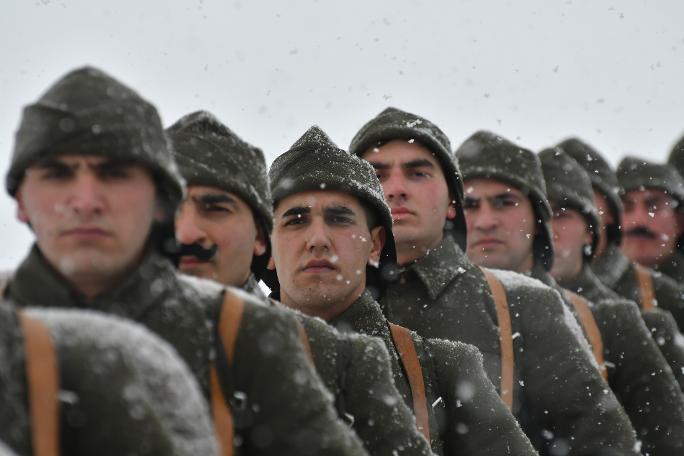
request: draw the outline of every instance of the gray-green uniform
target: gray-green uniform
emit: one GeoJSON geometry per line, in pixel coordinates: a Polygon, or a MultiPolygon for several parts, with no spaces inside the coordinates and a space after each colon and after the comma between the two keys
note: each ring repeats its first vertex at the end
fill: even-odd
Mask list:
{"type": "MultiPolygon", "coordinates": [[[[616,173],[621,192],[625,193],[633,190],[648,189],[657,189],[662,190],[669,195],[678,203],[677,211],[684,211],[684,179],[671,165],[654,163],[643,159],[634,157],[626,157],[619,163],[616,173]]],[[[654,269],[672,278],[681,286],[684,282],[684,234],[677,241],[675,250],[672,255],[656,265],[654,269]]],[[[674,315],[680,325],[681,330],[683,321],[679,319],[674,315]]]]}
{"type": "MultiPolygon", "coordinates": [[[[215,359],[222,389],[231,406],[236,435],[235,443],[245,454],[366,454],[361,442],[337,417],[331,400],[304,353],[296,320],[285,312],[262,305],[239,290],[217,288],[212,284],[177,275],[170,263],[156,251],[157,239],[153,227],[148,247],[139,264],[114,286],[92,299],[83,299],[47,261],[36,245],[10,279],[5,297],[21,306],[94,309],[133,320],[146,326],[176,349],[197,379],[205,395],[209,396],[209,365],[219,344],[218,319],[221,312],[227,312],[224,300],[230,297],[236,305],[243,305],[242,316],[235,334],[220,334],[221,338],[235,336],[235,354],[231,362],[220,356],[215,359]]],[[[14,195],[26,169],[38,160],[66,153],[101,156],[138,163],[148,168],[156,180],[158,197],[173,211],[183,195],[183,187],[156,109],[129,88],[96,69],[84,68],[69,73],[44,94],[39,101],[25,109],[6,183],[9,194],[14,195]]]]}
{"type": "MultiPolygon", "coordinates": [[[[425,386],[429,431],[433,450],[438,454],[480,455],[535,454],[534,450],[488,380],[482,366],[482,360],[476,348],[465,344],[423,338],[412,332],[411,336],[417,353],[425,386]]],[[[269,173],[274,205],[289,195],[324,188],[333,191],[339,191],[355,196],[387,231],[387,238],[377,270],[386,277],[396,269],[393,237],[391,233],[391,215],[383,197],[382,189],[373,169],[369,164],[335,146],[320,129],[313,127],[288,151],[274,161],[269,173]]],[[[400,362],[399,350],[390,334],[389,323],[368,290],[338,317],[329,322],[342,331],[361,333],[380,337],[390,354],[394,381],[408,406],[412,404],[413,394],[405,364],[400,362]]],[[[376,291],[378,283],[377,271],[366,276],[376,291]]],[[[273,280],[272,285],[277,288],[278,282],[273,280]]],[[[367,270],[377,269],[369,265],[367,270]]]]}
{"type": "Polygon", "coordinates": [[[673,314],[678,316],[684,322],[684,296],[676,282],[661,273],[637,265],[626,257],[619,248],[622,236],[621,223],[623,208],[618,192],[619,187],[617,177],[603,157],[592,147],[576,138],[569,138],[556,145],[578,162],[587,172],[594,190],[605,197],[614,222],[607,227],[607,241],[605,249],[600,255],[592,260],[591,268],[601,282],[619,295],[637,303],[641,309],[642,317],[684,391],[684,340],[673,314]],[[644,276],[643,283],[639,280],[640,275],[644,276]]]}
{"type": "MultiPolygon", "coordinates": [[[[608,382],[625,409],[643,445],[642,451],[649,454],[674,455],[684,452],[684,402],[679,385],[643,321],[635,302],[621,298],[601,284],[589,267],[599,235],[600,223],[590,179],[582,167],[573,159],[558,148],[544,150],[539,154],[549,202],[561,208],[576,210],[582,215],[593,238],[592,245],[583,249],[582,269],[576,277],[556,284],[549,274],[538,267],[533,269],[533,276],[562,293],[561,286],[585,297],[600,332],[603,359],[607,368],[608,382]]],[[[595,341],[594,350],[599,349],[595,341]]]]}
{"type": "MultiPolygon", "coordinates": [[[[28,316],[44,325],[52,340],[51,349],[57,361],[54,374],[58,380],[59,411],[54,418],[58,428],[58,453],[67,455],[116,455],[127,454],[150,455],[205,455],[218,454],[207,408],[194,379],[171,347],[140,326],[100,313],[69,310],[27,309],[28,316]]],[[[38,432],[31,424],[27,363],[42,363],[26,347],[26,336],[15,308],[4,301],[0,307],[0,440],[4,441],[19,455],[35,454],[36,449],[32,447],[32,432],[38,432]]]]}
{"type": "MultiPolygon", "coordinates": [[[[635,441],[629,421],[612,393],[605,386],[592,363],[590,355],[579,341],[578,328],[555,292],[536,281],[515,273],[496,272],[505,289],[511,320],[515,366],[513,388],[513,413],[537,450],[542,454],[587,454],[610,450],[632,455],[635,441]]],[[[365,125],[352,141],[350,151],[359,156],[382,142],[399,138],[412,139],[431,150],[442,166],[451,193],[458,204],[457,224],[447,224],[441,244],[423,257],[401,269],[397,280],[386,283],[387,288],[379,302],[390,321],[409,327],[425,337],[439,338],[473,344],[482,352],[486,373],[498,389],[501,381],[501,349],[495,304],[487,281],[481,269],[472,264],[465,255],[465,231],[461,177],[446,137],[434,124],[419,116],[391,108],[384,111],[365,125]]]]}
{"type": "MultiPolygon", "coordinates": [[[[372,455],[430,455],[430,447],[417,429],[411,412],[401,399],[392,380],[388,354],[383,344],[376,339],[360,335],[343,335],[321,320],[309,317],[283,306],[298,319],[305,329],[316,370],[327,389],[334,397],[338,414],[349,423],[372,455]]],[[[183,117],[167,130],[174,148],[174,154],[181,174],[189,186],[196,185],[208,186],[236,194],[251,208],[255,222],[266,233],[270,233],[273,226],[273,215],[265,161],[261,151],[245,142],[208,112],[200,111],[183,117]]],[[[265,296],[258,285],[258,278],[264,274],[267,259],[270,255],[270,246],[265,256],[253,258],[249,278],[242,288],[265,300],[265,296]]]]}

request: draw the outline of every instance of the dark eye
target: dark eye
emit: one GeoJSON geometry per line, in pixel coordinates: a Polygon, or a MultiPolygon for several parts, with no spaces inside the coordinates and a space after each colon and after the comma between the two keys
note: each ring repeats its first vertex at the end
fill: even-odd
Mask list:
{"type": "Polygon", "coordinates": [[[51,167],[44,169],[41,174],[41,178],[45,179],[56,180],[61,180],[66,179],[72,176],[73,174],[70,168],[66,167],[57,166],[55,167],[51,167]]]}
{"type": "Polygon", "coordinates": [[[350,217],[349,217],[342,215],[333,215],[328,218],[328,219],[331,224],[342,225],[349,225],[353,224],[354,220],[350,217]]]}
{"type": "Polygon", "coordinates": [[[127,178],[129,175],[130,169],[126,166],[110,165],[101,167],[98,171],[99,176],[104,179],[120,179],[127,178]]]}
{"type": "Polygon", "coordinates": [[[201,208],[202,212],[217,213],[229,213],[230,211],[228,208],[219,204],[213,203],[202,203],[201,208]]]}
{"type": "Polygon", "coordinates": [[[298,215],[290,217],[284,220],[283,225],[284,226],[295,226],[302,225],[306,222],[305,217],[301,215],[303,214],[298,214],[298,215]]]}
{"type": "Polygon", "coordinates": [[[473,210],[478,208],[479,204],[478,200],[477,200],[470,198],[465,198],[464,203],[464,209],[467,210],[473,210]]]}

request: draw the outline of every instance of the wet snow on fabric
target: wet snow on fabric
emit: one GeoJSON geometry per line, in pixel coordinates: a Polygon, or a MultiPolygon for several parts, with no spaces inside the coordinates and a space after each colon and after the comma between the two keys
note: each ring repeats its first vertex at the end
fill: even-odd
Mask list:
{"type": "MultiPolygon", "coordinates": [[[[178,358],[173,348],[150,333],[147,329],[133,322],[91,311],[82,311],[30,308],[26,312],[46,324],[54,338],[60,346],[92,346],[107,356],[124,356],[139,375],[137,386],[128,390],[122,399],[129,403],[132,419],[136,414],[136,405],[140,400],[154,405],[154,409],[159,415],[161,423],[168,426],[176,454],[215,454],[216,448],[206,403],[188,369],[178,358]]],[[[91,370],[105,367],[92,365],[91,370]]]]}

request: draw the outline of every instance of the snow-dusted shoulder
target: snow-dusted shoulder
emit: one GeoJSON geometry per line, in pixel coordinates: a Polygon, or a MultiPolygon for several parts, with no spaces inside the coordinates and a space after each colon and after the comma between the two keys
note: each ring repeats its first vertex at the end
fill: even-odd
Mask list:
{"type": "Polygon", "coordinates": [[[483,268],[493,273],[502,283],[507,290],[511,291],[517,288],[536,288],[545,290],[549,290],[549,287],[537,279],[523,274],[508,270],[495,269],[487,268],[483,268]]]}
{"type": "Polygon", "coordinates": [[[206,403],[194,379],[173,348],[140,325],[127,320],[91,311],[56,309],[28,308],[28,314],[40,320],[49,328],[58,349],[86,347],[96,351],[103,361],[100,366],[89,366],[89,369],[107,369],[107,361],[121,356],[137,375],[121,400],[129,402],[132,417],[138,403],[150,404],[154,409],[162,427],[169,435],[176,455],[215,454],[216,448],[206,403]]]}

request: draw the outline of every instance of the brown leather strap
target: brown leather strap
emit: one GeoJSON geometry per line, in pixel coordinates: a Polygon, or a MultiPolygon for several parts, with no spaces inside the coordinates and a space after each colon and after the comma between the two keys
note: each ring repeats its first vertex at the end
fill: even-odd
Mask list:
{"type": "Polygon", "coordinates": [[[654,291],[652,278],[648,270],[642,266],[636,263],[633,263],[639,288],[641,308],[646,311],[651,310],[655,307],[654,302],[654,291]]]}
{"type": "Polygon", "coordinates": [[[19,312],[19,318],[24,337],[26,360],[26,371],[31,417],[31,434],[33,450],[33,454],[37,456],[55,456],[59,454],[58,385],[58,367],[52,340],[48,330],[42,323],[19,312]]]}
{"type": "Polygon", "coordinates": [[[585,334],[591,346],[593,354],[598,365],[601,376],[608,381],[608,375],[606,366],[604,360],[602,336],[587,301],[582,297],[575,293],[565,289],[563,291],[566,298],[573,306],[578,315],[585,334]]]}
{"type": "MultiPolygon", "coordinates": [[[[219,446],[221,456],[233,456],[234,424],[228,402],[225,397],[220,384],[217,370],[213,362],[210,367],[210,380],[212,415],[214,422],[214,430],[219,446]]],[[[224,349],[229,364],[233,363],[237,336],[244,310],[244,301],[230,291],[226,290],[220,311],[218,324],[219,328],[219,337],[224,349]]]]}
{"type": "Polygon", "coordinates": [[[218,375],[216,368],[213,364],[210,367],[210,384],[211,394],[212,414],[215,434],[219,445],[219,452],[220,456],[233,456],[234,426],[231,412],[219,382],[218,375]]]}
{"type": "Polygon", "coordinates": [[[501,379],[500,394],[502,399],[509,409],[512,409],[513,399],[514,363],[513,341],[511,321],[509,309],[505,290],[497,277],[489,270],[482,269],[490,288],[495,304],[500,337],[501,363],[501,379]]]}
{"type": "Polygon", "coordinates": [[[422,432],[429,443],[430,441],[428,408],[423,375],[421,366],[411,334],[409,330],[401,326],[391,323],[389,324],[392,337],[407,375],[413,400],[413,407],[418,429],[422,432]]]}

